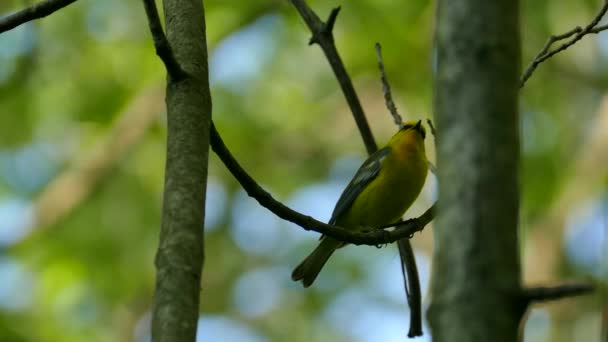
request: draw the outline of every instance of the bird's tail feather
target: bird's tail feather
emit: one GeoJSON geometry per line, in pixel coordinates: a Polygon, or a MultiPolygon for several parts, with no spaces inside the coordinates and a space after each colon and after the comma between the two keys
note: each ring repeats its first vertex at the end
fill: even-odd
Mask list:
{"type": "Polygon", "coordinates": [[[321,242],[310,255],[305,258],[293,271],[291,277],[293,281],[302,281],[304,288],[309,287],[314,281],[329,258],[340,244],[340,241],[325,236],[321,242]]]}

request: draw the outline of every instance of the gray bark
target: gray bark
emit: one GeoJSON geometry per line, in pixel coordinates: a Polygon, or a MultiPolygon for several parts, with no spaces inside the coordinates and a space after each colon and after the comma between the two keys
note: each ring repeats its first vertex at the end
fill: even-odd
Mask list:
{"type": "Polygon", "coordinates": [[[523,312],[517,296],[520,288],[520,267],[518,245],[519,169],[518,96],[518,79],[520,67],[519,8],[517,0],[464,0],[460,1],[442,0],[438,2],[436,39],[438,63],[436,75],[435,109],[438,132],[439,212],[435,227],[436,245],[433,268],[432,302],[428,315],[434,341],[516,341],[519,321],[523,312]]]}
{"type": "Polygon", "coordinates": [[[199,0],[163,0],[167,37],[179,63],[189,76],[179,80],[168,78],[166,99],[168,128],[166,169],[160,241],[156,259],[157,275],[152,324],[152,341],[194,341],[199,313],[199,299],[202,268],[204,257],[203,228],[208,159],[209,131],[211,116],[211,101],[208,80],[207,54],[203,2],[199,0]]]}

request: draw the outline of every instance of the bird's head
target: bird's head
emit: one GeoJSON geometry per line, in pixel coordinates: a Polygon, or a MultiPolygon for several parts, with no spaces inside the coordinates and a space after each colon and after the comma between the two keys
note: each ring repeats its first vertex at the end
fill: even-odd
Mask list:
{"type": "Polygon", "coordinates": [[[418,135],[424,140],[426,136],[426,131],[423,125],[421,120],[417,120],[419,121],[409,121],[403,124],[398,133],[414,133],[418,135]]]}

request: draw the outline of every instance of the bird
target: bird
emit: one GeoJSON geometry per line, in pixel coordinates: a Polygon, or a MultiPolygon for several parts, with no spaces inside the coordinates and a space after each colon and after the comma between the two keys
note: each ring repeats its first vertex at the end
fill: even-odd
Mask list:
{"type": "MultiPolygon", "coordinates": [[[[352,179],[343,191],[336,204],[329,223],[347,229],[377,228],[398,222],[418,197],[424,185],[428,170],[428,163],[425,152],[424,142],[426,131],[420,120],[407,122],[393,135],[385,146],[370,155],[359,168],[352,179]]],[[[319,244],[293,271],[291,277],[293,281],[301,281],[305,288],[311,286],[327,261],[336,249],[343,247],[346,243],[328,236],[322,235],[319,244]]]]}

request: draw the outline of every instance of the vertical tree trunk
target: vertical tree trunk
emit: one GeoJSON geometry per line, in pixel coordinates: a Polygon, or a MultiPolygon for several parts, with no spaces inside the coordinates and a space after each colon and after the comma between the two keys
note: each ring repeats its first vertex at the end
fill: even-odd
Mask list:
{"type": "Polygon", "coordinates": [[[519,197],[518,79],[520,67],[519,8],[517,0],[464,0],[458,1],[442,0],[438,3],[436,36],[438,64],[436,76],[435,108],[438,131],[438,159],[440,196],[439,213],[435,228],[436,246],[433,270],[432,303],[428,315],[434,341],[516,341],[521,308],[515,299],[520,286],[520,268],[517,236],[519,197]]]}
{"type": "Polygon", "coordinates": [[[208,80],[207,56],[203,2],[199,0],[163,0],[167,37],[178,61],[189,76],[179,80],[167,79],[167,110],[168,130],[165,184],[160,242],[156,258],[157,275],[152,324],[152,341],[195,341],[199,309],[199,298],[202,267],[204,257],[203,230],[206,185],[208,166],[209,131],[211,116],[211,101],[208,80]]]}

